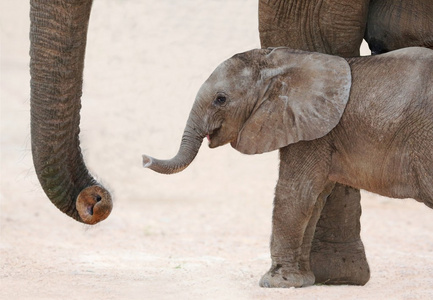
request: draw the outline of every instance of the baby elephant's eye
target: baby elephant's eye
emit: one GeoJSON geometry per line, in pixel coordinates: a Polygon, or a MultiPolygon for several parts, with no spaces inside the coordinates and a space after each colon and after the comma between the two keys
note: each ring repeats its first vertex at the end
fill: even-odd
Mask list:
{"type": "Polygon", "coordinates": [[[221,106],[225,104],[226,102],[226,97],[222,95],[218,95],[214,102],[217,105],[221,106]]]}

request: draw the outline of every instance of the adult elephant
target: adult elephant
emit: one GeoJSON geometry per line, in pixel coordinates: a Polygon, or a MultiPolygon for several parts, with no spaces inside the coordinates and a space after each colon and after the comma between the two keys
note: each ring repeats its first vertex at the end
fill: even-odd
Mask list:
{"type": "Polygon", "coordinates": [[[33,160],[36,172],[43,189],[52,202],[62,211],[78,221],[90,224],[94,224],[104,219],[110,214],[112,207],[112,200],[109,192],[90,175],[84,163],[78,139],[79,129],[84,59],[88,23],[92,4],[92,0],[31,0],[30,56],[31,88],[31,139],[33,160]]]}
{"type": "MultiPolygon", "coordinates": [[[[411,46],[421,46],[433,48],[433,1],[428,0],[290,0],[259,0],[259,29],[262,48],[283,46],[302,50],[319,52],[347,57],[359,56],[360,44],[365,37],[373,54],[383,53],[396,49],[411,46]]],[[[360,237],[360,219],[361,211],[359,190],[337,184],[327,200],[317,224],[310,257],[312,269],[316,278],[316,283],[364,285],[369,279],[370,273],[363,244],[360,237]]]]}

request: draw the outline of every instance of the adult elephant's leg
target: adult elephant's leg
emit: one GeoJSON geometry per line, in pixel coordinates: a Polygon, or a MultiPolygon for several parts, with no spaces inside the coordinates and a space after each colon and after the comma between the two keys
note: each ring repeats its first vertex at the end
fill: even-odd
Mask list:
{"type": "Polygon", "coordinates": [[[51,201],[62,211],[74,219],[85,223],[94,224],[106,218],[111,211],[112,205],[111,195],[89,173],[84,163],[79,144],[79,128],[84,59],[87,30],[92,0],[31,0],[31,10],[30,15],[31,23],[30,34],[31,46],[30,50],[31,94],[31,138],[33,159],[36,173],[43,189],[51,201]]]}
{"type": "Polygon", "coordinates": [[[361,214],[360,197],[360,191],[340,184],[336,184],[332,192],[328,198],[322,211],[321,216],[317,224],[311,250],[310,257],[311,267],[316,278],[316,283],[337,284],[346,284],[363,285],[368,282],[370,276],[370,272],[363,244],[360,237],[360,218],[361,214]]]}
{"type": "MultiPolygon", "coordinates": [[[[366,24],[369,0],[359,1],[319,1],[313,0],[301,1],[279,0],[259,0],[259,29],[262,48],[284,46],[309,51],[314,51],[347,57],[352,56],[358,56],[366,24]]],[[[323,209],[313,241],[311,267],[319,282],[337,283],[364,284],[368,281],[370,273],[363,246],[360,236],[360,217],[361,211],[359,191],[337,184],[336,187],[328,198],[323,209]],[[358,263],[349,265],[352,260],[358,263]],[[331,268],[329,262],[334,262],[331,268]]]]}

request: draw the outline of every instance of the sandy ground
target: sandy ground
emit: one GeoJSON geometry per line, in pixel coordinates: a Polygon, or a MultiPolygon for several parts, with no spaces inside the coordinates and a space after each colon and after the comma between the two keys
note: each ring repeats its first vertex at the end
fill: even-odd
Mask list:
{"type": "Polygon", "coordinates": [[[1,47],[1,187],[0,299],[417,299],[433,299],[433,211],[412,200],[393,200],[363,192],[362,235],[371,269],[371,279],[366,286],[316,286],[299,289],[262,289],[257,285],[261,276],[270,267],[269,242],[273,191],[277,176],[277,152],[256,156],[244,156],[227,146],[212,150],[204,146],[193,164],[183,173],[171,176],[159,175],[141,167],[142,152],[167,159],[176,153],[185,121],[199,86],[219,63],[235,53],[259,47],[257,27],[257,2],[252,0],[200,1],[96,0],[92,12],[86,62],[82,118],[82,147],[89,167],[111,190],[115,198],[115,206],[111,216],[101,224],[91,227],[76,222],[59,212],[47,199],[38,184],[31,160],[29,128],[29,58],[28,53],[29,5],[26,0],[2,0],[0,9],[1,47]]]}

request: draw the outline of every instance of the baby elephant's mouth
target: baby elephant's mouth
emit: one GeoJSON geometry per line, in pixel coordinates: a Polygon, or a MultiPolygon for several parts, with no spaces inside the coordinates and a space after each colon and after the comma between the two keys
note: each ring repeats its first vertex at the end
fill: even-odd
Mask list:
{"type": "Polygon", "coordinates": [[[208,144],[210,148],[214,148],[214,147],[218,146],[216,143],[217,138],[220,131],[221,127],[219,127],[211,131],[209,131],[209,132],[206,136],[208,140],[208,144]]]}

